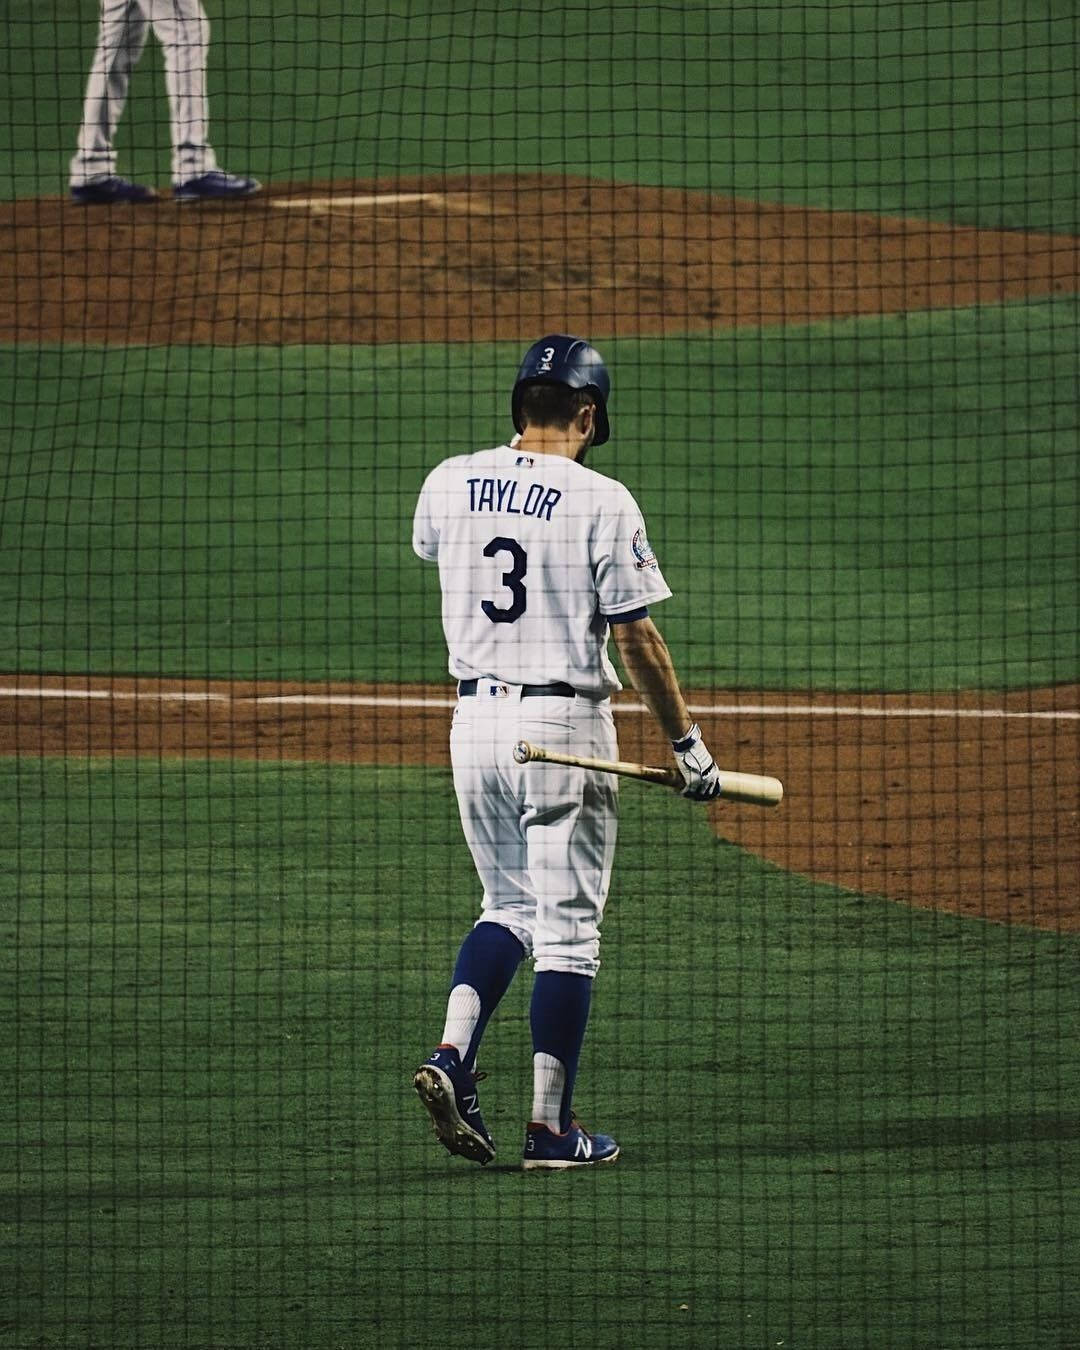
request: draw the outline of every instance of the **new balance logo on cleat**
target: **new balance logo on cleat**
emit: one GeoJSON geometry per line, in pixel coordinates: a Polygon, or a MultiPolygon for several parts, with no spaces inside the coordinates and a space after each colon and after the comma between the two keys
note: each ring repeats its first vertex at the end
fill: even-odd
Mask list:
{"type": "Polygon", "coordinates": [[[534,1122],[527,1125],[522,1164],[523,1170],[563,1170],[614,1162],[619,1154],[619,1147],[611,1136],[589,1133],[578,1122],[574,1121],[565,1133],[560,1134],[541,1124],[534,1122]]]}
{"type": "Polygon", "coordinates": [[[479,1107],[474,1075],[461,1065],[458,1052],[454,1047],[440,1046],[416,1072],[413,1078],[413,1085],[430,1117],[435,1135],[448,1151],[484,1165],[495,1156],[495,1145],[484,1124],[479,1107]]]}

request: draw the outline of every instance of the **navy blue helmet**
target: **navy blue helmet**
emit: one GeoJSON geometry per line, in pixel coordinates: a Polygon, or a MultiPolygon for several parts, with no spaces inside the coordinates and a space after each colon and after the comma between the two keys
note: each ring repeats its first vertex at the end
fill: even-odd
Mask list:
{"type": "Polygon", "coordinates": [[[524,431],[521,409],[522,391],[527,385],[535,383],[563,384],[575,390],[587,390],[593,395],[596,405],[596,432],[592,444],[598,447],[609,439],[610,429],[607,411],[607,402],[610,392],[610,377],[600,354],[585,339],[563,334],[552,334],[542,338],[531,346],[523,358],[512,393],[512,415],[514,426],[519,433],[524,431]]]}

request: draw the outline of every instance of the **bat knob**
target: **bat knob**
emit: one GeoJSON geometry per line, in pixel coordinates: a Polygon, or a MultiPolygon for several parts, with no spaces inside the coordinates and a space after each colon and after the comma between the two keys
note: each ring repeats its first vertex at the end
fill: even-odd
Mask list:
{"type": "Polygon", "coordinates": [[[523,740],[516,743],[513,750],[513,757],[517,763],[522,764],[529,762],[530,758],[530,744],[523,740]]]}

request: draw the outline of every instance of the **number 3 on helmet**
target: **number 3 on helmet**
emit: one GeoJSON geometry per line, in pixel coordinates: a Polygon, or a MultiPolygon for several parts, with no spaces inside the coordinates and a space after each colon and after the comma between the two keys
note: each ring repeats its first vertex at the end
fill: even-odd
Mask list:
{"type": "Polygon", "coordinates": [[[596,433],[592,444],[599,447],[609,439],[610,429],[606,405],[610,394],[610,376],[598,351],[583,339],[565,334],[552,334],[542,338],[531,346],[522,360],[512,393],[512,415],[514,426],[519,433],[525,431],[520,409],[523,387],[533,383],[548,383],[563,384],[575,390],[588,390],[594,396],[596,404],[596,433]]]}

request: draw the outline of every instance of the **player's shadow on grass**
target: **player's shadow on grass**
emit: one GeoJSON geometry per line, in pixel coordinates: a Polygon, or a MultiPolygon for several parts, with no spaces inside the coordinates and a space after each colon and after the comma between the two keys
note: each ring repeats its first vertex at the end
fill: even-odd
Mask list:
{"type": "MultiPolygon", "coordinates": [[[[793,1125],[787,1131],[771,1126],[763,1130],[747,1122],[732,1125],[721,1145],[720,1153],[730,1149],[737,1154],[755,1156],[786,1156],[821,1153],[829,1154],[1018,1145],[1080,1139],[1080,1115],[1054,1112],[1002,1114],[970,1114],[935,1117],[912,1117],[824,1124],[819,1126],[793,1125]]],[[[700,1139],[695,1147],[666,1149],[669,1156],[699,1157],[700,1139]]]]}

